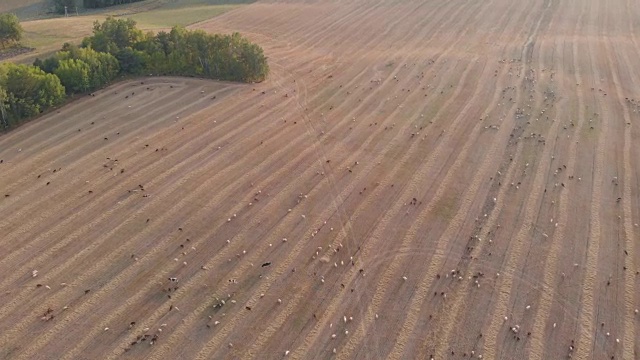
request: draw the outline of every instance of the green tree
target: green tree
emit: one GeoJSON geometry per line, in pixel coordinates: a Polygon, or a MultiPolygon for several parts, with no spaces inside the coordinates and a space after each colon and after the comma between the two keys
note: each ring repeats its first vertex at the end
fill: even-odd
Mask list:
{"type": "Polygon", "coordinates": [[[84,7],[89,8],[99,8],[128,3],[131,3],[139,1],[144,1],[142,0],[83,0],[83,3],[84,7]]]}
{"type": "Polygon", "coordinates": [[[85,48],[86,49],[80,49],[78,59],[80,59],[87,63],[91,67],[92,75],[90,85],[92,89],[95,89],[104,86],[114,79],[120,73],[120,68],[118,60],[112,55],[108,53],[104,53],[85,48]]]}
{"type": "Polygon", "coordinates": [[[143,51],[135,50],[130,47],[127,47],[120,50],[116,55],[116,57],[119,63],[121,71],[124,73],[133,74],[141,74],[144,72],[147,55],[143,51]]]}
{"type": "Polygon", "coordinates": [[[59,59],[55,55],[45,59],[44,61],[38,58],[34,61],[33,66],[35,66],[47,73],[54,73],[59,63],[59,59]]]}
{"type": "Polygon", "coordinates": [[[65,97],[65,90],[58,77],[52,74],[48,74],[36,67],[29,65],[21,65],[10,63],[4,63],[0,65],[0,86],[6,90],[9,112],[9,116],[15,124],[21,119],[37,115],[48,108],[56,105],[62,102],[65,97]]]}
{"type": "MultiPolygon", "coordinates": [[[[39,58],[36,58],[34,61],[34,63],[32,65],[39,68],[44,71],[44,61],[39,58]]],[[[46,70],[45,72],[47,72],[46,70]]]]}
{"type": "Polygon", "coordinates": [[[0,87],[0,130],[6,129],[9,128],[10,124],[10,120],[7,113],[8,107],[7,99],[8,97],[6,90],[4,88],[0,87]]]}
{"type": "Polygon", "coordinates": [[[107,52],[113,55],[117,54],[120,49],[128,47],[134,48],[136,43],[144,40],[145,36],[143,32],[136,28],[136,22],[131,19],[116,19],[112,17],[108,17],[102,24],[96,21],[93,27],[93,36],[85,38],[82,43],[83,47],[90,47],[99,52],[107,52]]]}
{"type": "Polygon", "coordinates": [[[87,90],[92,90],[98,88],[107,84],[117,76],[120,70],[119,62],[113,55],[96,51],[91,48],[69,48],[69,51],[60,51],[55,55],[61,63],[62,60],[76,59],[80,60],[89,66],[90,75],[89,76],[89,82],[87,90]]]}
{"type": "Polygon", "coordinates": [[[169,33],[160,32],[156,35],[149,33],[145,34],[136,28],[135,21],[128,19],[115,19],[111,17],[102,23],[94,23],[93,36],[85,38],[82,45],[85,48],[91,48],[97,51],[110,53],[117,58],[122,72],[132,74],[143,74],[195,76],[224,80],[252,82],[264,81],[269,73],[268,63],[262,49],[237,33],[230,35],[212,35],[200,30],[190,31],[182,27],[174,27],[169,33]]]}
{"type": "Polygon", "coordinates": [[[0,15],[0,42],[3,48],[10,44],[19,42],[22,38],[23,33],[23,29],[19,22],[19,20],[15,14],[5,13],[0,15]]]}
{"type": "Polygon", "coordinates": [[[79,49],[79,48],[77,45],[66,42],[62,45],[61,51],[66,51],[76,54],[79,49]]]}
{"type": "Polygon", "coordinates": [[[55,12],[59,14],[65,14],[65,6],[70,14],[71,12],[75,12],[76,6],[76,0],[53,0],[55,12]]]}
{"type": "Polygon", "coordinates": [[[173,47],[173,43],[171,37],[171,35],[163,31],[161,31],[156,35],[155,39],[151,41],[156,44],[157,48],[158,49],[162,51],[163,51],[165,56],[172,52],[173,47]]]}
{"type": "Polygon", "coordinates": [[[89,90],[90,86],[90,72],[91,70],[89,65],[83,61],[78,59],[67,59],[60,61],[58,66],[54,73],[58,77],[68,93],[81,93],[89,90]]]}
{"type": "Polygon", "coordinates": [[[251,44],[247,42],[242,44],[240,50],[239,59],[242,65],[243,73],[242,80],[246,82],[260,82],[265,80],[269,73],[269,68],[265,57],[261,48],[255,44],[251,44]]]}

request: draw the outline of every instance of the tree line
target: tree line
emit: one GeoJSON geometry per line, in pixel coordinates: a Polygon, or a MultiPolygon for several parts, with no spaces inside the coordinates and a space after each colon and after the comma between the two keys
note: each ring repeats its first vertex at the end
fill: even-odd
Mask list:
{"type": "Polygon", "coordinates": [[[86,8],[100,8],[117,5],[131,3],[140,1],[144,1],[142,0],[83,0],[83,6],[86,8]]]}
{"type": "MultiPolygon", "coordinates": [[[[98,8],[102,8],[111,6],[131,3],[135,2],[144,1],[142,0],[82,0],[82,4],[84,8],[93,9],[98,8]]],[[[79,0],[53,0],[53,4],[54,8],[57,13],[64,14],[65,6],[69,12],[75,11],[77,5],[79,0]]]]}
{"type": "Polygon", "coordinates": [[[65,44],[61,50],[45,60],[36,59],[32,66],[7,63],[0,64],[0,129],[9,128],[54,106],[61,104],[68,96],[85,93],[104,87],[118,77],[142,75],[146,76],[165,75],[200,77],[221,80],[247,82],[261,82],[269,75],[269,68],[262,49],[237,33],[229,35],[209,34],[199,30],[191,31],[176,26],[169,32],[145,33],[136,28],[136,22],[130,19],[116,19],[110,16],[102,23],[94,22],[93,35],[84,39],[80,46],[65,44]]]}

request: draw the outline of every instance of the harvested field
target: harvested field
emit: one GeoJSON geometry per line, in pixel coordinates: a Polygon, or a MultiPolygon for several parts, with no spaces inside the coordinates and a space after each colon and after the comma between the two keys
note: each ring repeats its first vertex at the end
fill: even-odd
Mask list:
{"type": "Polygon", "coordinates": [[[629,0],[451,0],[291,1],[253,3],[196,25],[210,32],[240,31],[264,47],[273,71],[267,83],[245,85],[176,78],[154,78],[121,83],[86,97],[0,137],[0,271],[0,358],[19,359],[247,359],[354,359],[567,359],[640,359],[640,201],[639,192],[640,146],[640,8],[629,0]]]}

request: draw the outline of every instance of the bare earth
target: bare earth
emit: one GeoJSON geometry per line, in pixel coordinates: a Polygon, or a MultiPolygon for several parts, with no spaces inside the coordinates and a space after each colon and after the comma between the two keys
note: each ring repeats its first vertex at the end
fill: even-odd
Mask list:
{"type": "Polygon", "coordinates": [[[263,84],[245,85],[176,78],[153,78],[117,84],[0,137],[0,303],[0,359],[281,359],[429,359],[565,359],[639,359],[640,347],[640,219],[640,8],[633,0],[398,0],[310,1],[255,3],[198,25],[209,32],[241,31],[262,45],[270,59],[273,75],[263,84]]]}

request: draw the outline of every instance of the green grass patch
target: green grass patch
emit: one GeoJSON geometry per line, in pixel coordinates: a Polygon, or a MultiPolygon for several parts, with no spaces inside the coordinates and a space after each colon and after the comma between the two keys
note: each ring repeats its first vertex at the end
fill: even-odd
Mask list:
{"type": "Polygon", "coordinates": [[[435,214],[444,220],[451,220],[455,216],[457,208],[458,198],[451,196],[445,196],[437,202],[434,208],[434,214],[435,214]]]}
{"type": "Polygon", "coordinates": [[[140,28],[149,30],[166,28],[170,28],[177,25],[182,26],[186,26],[212,18],[234,9],[239,5],[204,5],[196,6],[172,8],[162,8],[146,12],[138,13],[127,17],[131,18],[137,22],[140,28]]]}

